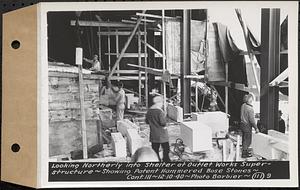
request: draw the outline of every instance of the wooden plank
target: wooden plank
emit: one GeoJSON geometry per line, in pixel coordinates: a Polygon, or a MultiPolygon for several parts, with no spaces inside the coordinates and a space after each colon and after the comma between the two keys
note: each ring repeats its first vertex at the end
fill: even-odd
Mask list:
{"type": "MultiPolygon", "coordinates": [[[[88,157],[87,137],[86,130],[86,123],[85,118],[86,120],[86,114],[84,106],[84,90],[83,83],[82,68],[82,52],[81,55],[79,56],[78,57],[78,52],[77,50],[79,49],[83,50],[80,48],[76,48],[76,59],[79,57],[81,60],[80,59],[81,64],[78,65],[79,81],[79,90],[80,108],[80,115],[81,125],[82,139],[82,143],[83,159],[87,159],[88,157]]],[[[49,122],[51,122],[51,117],[50,117],[49,118],[49,122]]],[[[49,111],[49,117],[50,115],[50,113],[49,111]]],[[[56,115],[59,116],[61,115],[56,115]]]]}
{"type": "Polygon", "coordinates": [[[127,156],[126,143],[126,142],[121,133],[117,132],[119,133],[111,133],[112,141],[112,145],[114,153],[115,156],[118,157],[125,157],[127,156]]]}
{"type": "MultiPolygon", "coordinates": [[[[49,118],[49,122],[57,122],[64,121],[81,120],[81,114],[80,109],[65,109],[63,110],[49,110],[49,115],[48,113],[49,118]]],[[[98,120],[99,118],[99,109],[97,108],[85,108],[85,120],[98,120]]]]}
{"type": "MultiPolygon", "coordinates": [[[[142,64],[141,59],[141,32],[139,28],[138,35],[138,66],[141,67],[141,62],[142,64]]],[[[140,106],[142,103],[142,92],[141,88],[142,84],[141,78],[142,74],[141,76],[141,72],[140,70],[138,71],[139,75],[139,84],[138,88],[139,102],[138,102],[140,106]]]]}
{"type": "Polygon", "coordinates": [[[204,124],[198,121],[191,121],[189,122],[184,122],[180,123],[180,133],[184,144],[193,152],[205,151],[213,149],[212,148],[212,133],[211,128],[204,124]]]}
{"type": "MultiPolygon", "coordinates": [[[[146,22],[153,23],[157,21],[154,20],[146,19],[142,19],[142,22],[146,22]]],[[[130,19],[134,20],[135,21],[139,20],[138,19],[137,17],[131,17],[130,19]]]]}
{"type": "MultiPolygon", "coordinates": [[[[137,57],[140,55],[137,53],[124,53],[123,57],[137,57]]],[[[105,53],[105,55],[119,56],[118,55],[117,53],[105,53]]],[[[141,53],[141,57],[146,57],[144,56],[148,57],[148,55],[144,53],[141,53]]]]}
{"type": "MultiPolygon", "coordinates": [[[[105,35],[103,36],[112,35],[127,36],[128,36],[132,33],[129,31],[110,31],[108,32],[98,32],[97,35],[105,35]]],[[[140,35],[144,35],[144,32],[140,32],[140,35]]],[[[136,32],[136,34],[137,36],[139,32],[136,32]]]]}
{"type": "MultiPolygon", "coordinates": [[[[108,27],[125,28],[131,28],[136,26],[133,24],[128,24],[120,22],[107,22],[91,21],[86,21],[80,20],[79,23],[80,26],[97,27],[108,27]]],[[[76,22],[75,20],[71,20],[70,24],[72,25],[70,26],[74,26],[76,25],[75,22],[76,22]]]]}
{"type": "MultiPolygon", "coordinates": [[[[145,81],[144,85],[145,89],[145,100],[146,108],[148,108],[149,107],[148,102],[149,104],[149,99],[148,95],[149,97],[148,81],[148,70],[145,70],[145,81]]],[[[144,40],[145,44],[146,44],[147,44],[147,24],[145,20],[144,23],[144,33],[145,31],[144,40]]],[[[144,57],[144,63],[145,67],[148,67],[148,56],[146,57],[144,57]]],[[[147,46],[145,45],[144,47],[144,53],[147,54],[147,46]]],[[[142,19],[142,17],[138,18],[141,19],[142,19]]],[[[147,18],[145,17],[144,17],[145,19],[147,18]]]]}
{"type": "Polygon", "coordinates": [[[179,106],[175,106],[171,104],[168,104],[167,107],[167,116],[173,120],[177,122],[182,122],[183,120],[183,109],[179,106]]]}
{"type": "Polygon", "coordinates": [[[205,112],[191,113],[192,119],[192,121],[198,121],[205,124],[210,127],[211,127],[213,135],[213,137],[221,137],[225,136],[228,131],[229,127],[229,120],[226,113],[220,112],[221,111],[217,111],[215,112],[205,112]]]}
{"type": "MultiPolygon", "coordinates": [[[[157,18],[158,19],[162,19],[162,16],[158,15],[151,14],[139,13],[139,12],[135,14],[138,16],[144,17],[157,18]]],[[[176,17],[169,17],[165,16],[164,19],[173,19],[180,20],[180,18],[176,17]]]]}

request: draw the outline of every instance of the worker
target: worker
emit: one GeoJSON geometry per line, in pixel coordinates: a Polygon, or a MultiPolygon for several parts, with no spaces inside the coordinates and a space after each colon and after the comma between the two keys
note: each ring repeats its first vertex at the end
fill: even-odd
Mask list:
{"type": "Polygon", "coordinates": [[[285,122],[282,118],[282,112],[280,109],[278,113],[279,121],[279,132],[284,133],[285,133],[285,122]]]}
{"type": "Polygon", "coordinates": [[[98,59],[98,55],[95,54],[93,58],[93,60],[87,59],[88,58],[83,58],[83,60],[91,64],[92,64],[92,67],[88,70],[95,71],[100,71],[101,69],[101,65],[99,60],[98,59]]]}
{"type": "Polygon", "coordinates": [[[159,150],[160,146],[162,146],[163,152],[163,162],[168,162],[170,161],[169,154],[170,149],[169,146],[169,140],[168,131],[166,125],[167,125],[165,112],[162,110],[163,104],[163,98],[160,96],[155,96],[153,99],[153,104],[149,109],[146,114],[146,123],[149,124],[150,128],[150,137],[149,139],[152,145],[153,150],[155,151],[160,161],[161,161],[159,154],[159,150]]]}
{"type": "Polygon", "coordinates": [[[259,130],[255,122],[253,104],[254,95],[250,94],[246,94],[244,97],[243,102],[244,102],[242,106],[241,107],[241,121],[242,141],[242,158],[245,158],[253,156],[249,150],[249,146],[251,145],[252,137],[252,126],[258,134],[259,130]]]}
{"type": "Polygon", "coordinates": [[[150,147],[142,147],[138,149],[137,149],[133,155],[131,159],[133,163],[134,162],[159,162],[159,159],[155,151],[150,147]]]}
{"type": "Polygon", "coordinates": [[[124,119],[125,103],[126,101],[125,92],[123,88],[123,83],[121,82],[114,82],[112,85],[111,90],[113,93],[114,98],[116,103],[116,109],[117,121],[122,120],[124,119]]]}

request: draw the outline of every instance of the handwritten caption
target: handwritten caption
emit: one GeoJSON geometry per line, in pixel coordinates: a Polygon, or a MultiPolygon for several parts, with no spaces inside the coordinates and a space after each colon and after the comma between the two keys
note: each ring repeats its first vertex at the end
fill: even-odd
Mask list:
{"type": "MultiPolygon", "coordinates": [[[[250,179],[254,180],[263,179],[271,179],[278,178],[278,174],[271,168],[276,163],[268,162],[184,162],[162,163],[106,163],[84,162],[71,163],[71,162],[54,162],[49,164],[49,181],[100,181],[123,180],[225,180],[250,179]]],[[[289,177],[288,173],[283,178],[289,177]]],[[[284,168],[281,172],[285,171],[284,168]]]]}

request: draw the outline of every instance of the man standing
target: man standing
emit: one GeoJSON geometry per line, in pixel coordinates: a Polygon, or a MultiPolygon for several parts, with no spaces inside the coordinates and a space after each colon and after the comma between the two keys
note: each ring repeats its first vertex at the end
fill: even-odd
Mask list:
{"type": "Polygon", "coordinates": [[[279,118],[279,132],[284,133],[285,133],[285,122],[282,118],[282,112],[280,109],[278,114],[279,118]]]}
{"type": "Polygon", "coordinates": [[[93,60],[90,60],[86,58],[83,58],[83,60],[87,62],[92,64],[92,67],[88,70],[95,71],[100,71],[101,69],[101,65],[99,60],[98,59],[98,55],[95,54],[93,58],[93,60]]]}
{"type": "Polygon", "coordinates": [[[114,96],[116,103],[116,108],[117,122],[118,120],[122,120],[124,119],[125,103],[126,101],[125,92],[123,88],[123,83],[121,82],[117,82],[112,85],[111,89],[114,94],[114,96]]]}
{"type": "Polygon", "coordinates": [[[155,104],[151,106],[146,115],[146,123],[149,124],[150,128],[150,141],[152,145],[153,150],[155,151],[161,161],[159,154],[159,150],[161,144],[163,151],[163,162],[170,162],[169,153],[169,138],[167,129],[166,124],[167,124],[166,119],[166,115],[162,109],[163,105],[163,100],[161,96],[157,96],[153,98],[153,103],[155,104]]]}
{"type": "Polygon", "coordinates": [[[253,101],[254,98],[252,94],[246,94],[244,97],[244,102],[242,106],[241,107],[241,120],[242,140],[242,158],[245,158],[253,156],[249,150],[249,146],[251,145],[252,137],[252,126],[258,134],[259,130],[256,124],[254,116],[253,101]]]}

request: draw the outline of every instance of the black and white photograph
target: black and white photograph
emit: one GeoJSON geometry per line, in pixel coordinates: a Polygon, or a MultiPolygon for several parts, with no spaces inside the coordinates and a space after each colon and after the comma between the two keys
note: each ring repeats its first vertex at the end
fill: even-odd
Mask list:
{"type": "Polygon", "coordinates": [[[259,9],[253,10],[229,8],[216,9],[107,11],[47,12],[48,21],[49,115],[49,156],[51,160],[65,161],[87,159],[100,161],[131,162],[227,161],[289,160],[288,144],[289,132],[288,89],[288,50],[287,39],[288,13],[278,9],[259,9]]]}

